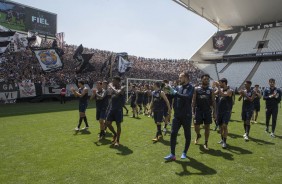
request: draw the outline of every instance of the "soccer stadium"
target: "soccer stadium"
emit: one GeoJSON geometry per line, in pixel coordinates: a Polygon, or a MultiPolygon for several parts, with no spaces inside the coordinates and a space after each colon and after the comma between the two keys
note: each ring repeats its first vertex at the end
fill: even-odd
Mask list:
{"type": "Polygon", "coordinates": [[[118,53],[97,48],[90,48],[65,42],[63,32],[57,33],[57,14],[18,2],[0,0],[0,126],[1,130],[0,143],[1,148],[0,183],[143,183],[281,183],[282,124],[281,106],[282,84],[282,0],[207,0],[171,0],[174,4],[204,19],[218,29],[189,59],[170,59],[148,58],[129,54],[125,52],[118,53]],[[202,102],[209,103],[208,108],[200,106],[202,102]],[[202,107],[207,113],[199,116],[202,107]],[[229,114],[224,117],[221,112],[229,114]],[[203,80],[206,76],[207,82],[203,80]]]}

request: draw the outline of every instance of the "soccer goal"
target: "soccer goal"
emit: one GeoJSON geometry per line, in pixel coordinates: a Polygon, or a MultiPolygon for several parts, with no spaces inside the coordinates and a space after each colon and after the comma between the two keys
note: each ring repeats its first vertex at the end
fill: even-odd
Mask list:
{"type": "Polygon", "coordinates": [[[128,96],[130,88],[129,87],[130,84],[133,83],[138,83],[151,84],[158,81],[164,81],[162,80],[151,79],[147,79],[131,78],[126,78],[126,96],[128,101],[128,96]]]}

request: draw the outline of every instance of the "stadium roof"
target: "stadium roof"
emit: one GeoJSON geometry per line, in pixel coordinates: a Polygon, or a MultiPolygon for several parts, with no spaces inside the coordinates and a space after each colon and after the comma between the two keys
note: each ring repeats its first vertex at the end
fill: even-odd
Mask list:
{"type": "Polygon", "coordinates": [[[253,25],[273,22],[278,21],[282,21],[282,13],[281,9],[282,5],[282,0],[172,0],[189,10],[206,19],[217,27],[221,30],[225,30],[230,29],[233,27],[240,26],[253,25]]]}

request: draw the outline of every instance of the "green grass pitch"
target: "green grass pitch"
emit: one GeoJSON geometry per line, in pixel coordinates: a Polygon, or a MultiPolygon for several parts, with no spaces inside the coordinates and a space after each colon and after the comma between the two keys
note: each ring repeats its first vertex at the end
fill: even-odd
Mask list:
{"type": "MultiPolygon", "coordinates": [[[[251,126],[250,139],[249,143],[243,140],[243,125],[240,117],[241,109],[241,102],[236,101],[229,126],[228,148],[223,150],[218,143],[220,136],[216,131],[211,130],[209,142],[209,151],[203,150],[204,136],[203,128],[201,132],[202,136],[198,145],[194,145],[195,133],[192,128],[192,139],[188,154],[189,158],[185,160],[179,160],[184,144],[183,129],[180,129],[176,151],[177,160],[173,162],[165,162],[163,157],[170,153],[169,135],[164,136],[163,141],[154,143],[150,140],[155,136],[156,128],[151,118],[141,115],[141,119],[135,119],[125,116],[122,125],[121,146],[117,148],[111,146],[112,135],[108,132],[106,139],[99,142],[97,135],[100,127],[95,119],[95,106],[92,100],[87,110],[87,114],[90,125],[89,132],[80,132],[76,135],[73,129],[77,126],[78,114],[78,101],[73,100],[63,104],[56,102],[7,104],[9,105],[0,104],[0,156],[1,160],[0,169],[0,183],[6,184],[55,183],[110,183],[130,183],[162,183],[206,183],[281,183],[282,175],[282,117],[280,108],[277,122],[276,133],[276,138],[271,138],[269,134],[265,133],[265,122],[264,101],[261,101],[261,110],[259,114],[258,123],[251,126]]],[[[214,124],[210,127],[214,129],[214,124]]]]}

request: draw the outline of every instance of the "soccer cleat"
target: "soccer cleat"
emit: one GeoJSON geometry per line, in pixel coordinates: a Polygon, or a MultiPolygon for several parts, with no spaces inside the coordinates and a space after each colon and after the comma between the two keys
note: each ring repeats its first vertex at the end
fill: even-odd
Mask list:
{"type": "Polygon", "coordinates": [[[73,130],[78,131],[81,129],[77,127],[73,130]]]}
{"type": "Polygon", "coordinates": [[[270,136],[274,138],[275,138],[275,136],[273,132],[271,132],[270,136]]]}
{"type": "Polygon", "coordinates": [[[99,136],[99,140],[102,140],[105,136],[105,134],[101,132],[101,134],[100,132],[98,138],[99,136]]]}
{"type": "Polygon", "coordinates": [[[249,139],[247,135],[244,137],[245,142],[246,141],[249,141],[249,139]]]}
{"type": "Polygon", "coordinates": [[[209,150],[208,145],[206,144],[204,144],[204,148],[205,150],[209,150]]]}
{"type": "Polygon", "coordinates": [[[225,142],[222,143],[222,148],[226,148],[227,146],[225,142]]]}
{"type": "Polygon", "coordinates": [[[181,156],[181,159],[186,159],[187,157],[186,153],[183,152],[181,156]]]}
{"type": "Polygon", "coordinates": [[[161,135],[158,135],[157,139],[158,137],[158,140],[162,138],[164,136],[160,134],[161,135]]]}
{"type": "Polygon", "coordinates": [[[265,130],[266,133],[269,133],[269,129],[267,127],[265,130]]]}
{"type": "Polygon", "coordinates": [[[243,136],[244,139],[247,135],[246,132],[243,136]]]}
{"type": "Polygon", "coordinates": [[[163,128],[163,132],[165,132],[166,134],[167,130],[166,128],[165,128],[163,128]]]}
{"type": "Polygon", "coordinates": [[[86,130],[90,127],[85,127],[83,128],[82,129],[82,130],[86,130]]]}
{"type": "Polygon", "coordinates": [[[171,154],[170,154],[167,156],[163,158],[167,161],[172,161],[176,160],[176,159],[175,155],[171,154]]]}
{"type": "Polygon", "coordinates": [[[217,143],[220,144],[224,143],[223,142],[223,140],[221,140],[217,143]]]}
{"type": "Polygon", "coordinates": [[[112,141],[111,140],[112,144],[113,144],[117,143],[116,142],[117,135],[114,135],[112,141]]]}
{"type": "Polygon", "coordinates": [[[194,144],[198,144],[199,139],[201,138],[201,134],[198,134],[196,140],[195,138],[194,144]]]}
{"type": "Polygon", "coordinates": [[[115,142],[114,146],[118,147],[120,145],[119,142],[115,142]]]}
{"type": "Polygon", "coordinates": [[[152,139],[152,141],[157,142],[158,141],[158,137],[156,137],[152,139]]]}

